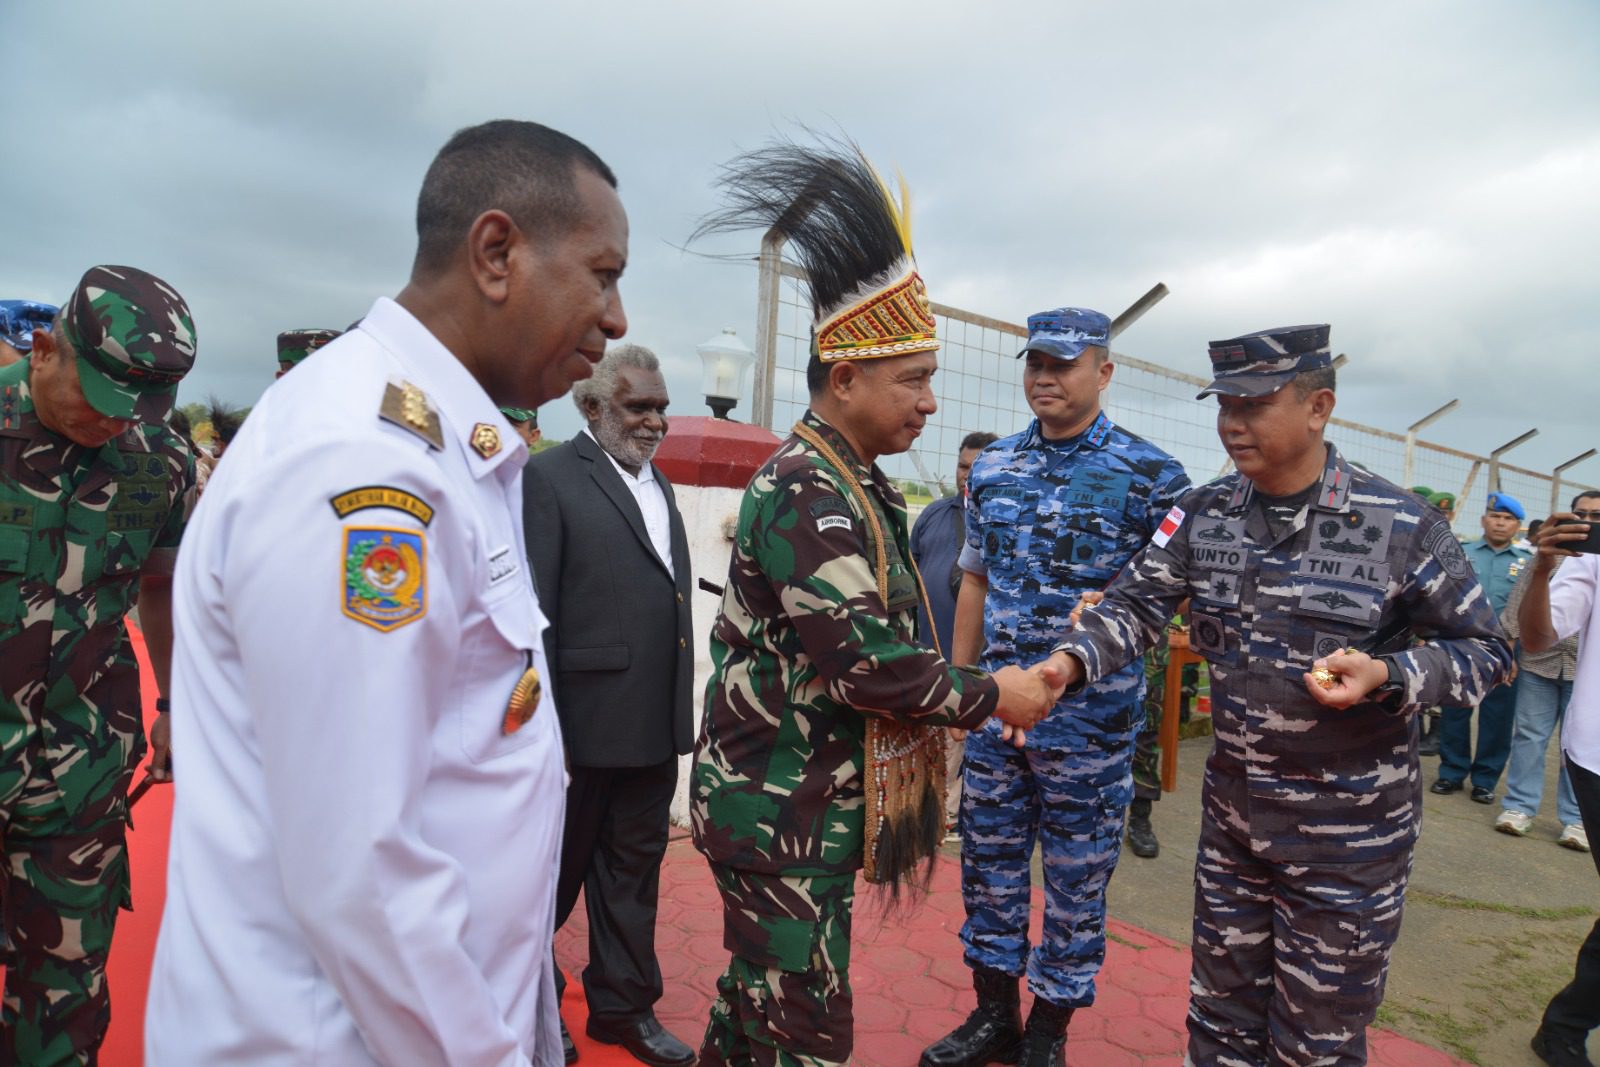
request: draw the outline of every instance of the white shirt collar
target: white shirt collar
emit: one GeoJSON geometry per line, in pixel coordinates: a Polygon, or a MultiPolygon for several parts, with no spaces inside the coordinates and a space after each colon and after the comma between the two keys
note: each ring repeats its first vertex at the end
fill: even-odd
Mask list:
{"type": "Polygon", "coordinates": [[[513,470],[522,468],[530,454],[518,434],[480,384],[453,353],[404,307],[388,297],[379,297],[358,327],[369,333],[402,364],[416,372],[418,383],[439,411],[443,425],[469,450],[473,428],[482,422],[497,429],[502,449],[485,459],[473,451],[471,469],[477,478],[510,462],[513,470]]]}

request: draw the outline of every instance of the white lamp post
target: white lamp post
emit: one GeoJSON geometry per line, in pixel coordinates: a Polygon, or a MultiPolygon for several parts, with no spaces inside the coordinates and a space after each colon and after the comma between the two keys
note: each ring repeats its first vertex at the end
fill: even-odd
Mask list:
{"type": "Polygon", "coordinates": [[[735,407],[742,392],[745,373],[754,364],[755,354],[737,335],[733,329],[724,329],[719,335],[698,346],[696,350],[703,363],[702,390],[716,418],[727,419],[730,411],[735,407]]]}

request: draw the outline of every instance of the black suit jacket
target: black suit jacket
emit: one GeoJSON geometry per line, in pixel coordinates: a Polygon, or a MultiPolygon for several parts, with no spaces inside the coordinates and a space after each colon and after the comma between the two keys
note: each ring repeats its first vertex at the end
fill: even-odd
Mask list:
{"type": "Polygon", "coordinates": [[[691,570],[685,531],[670,482],[652,466],[651,471],[666,497],[670,519],[673,577],[654,552],[637,500],[593,438],[581,433],[571,441],[531,457],[524,474],[524,510],[528,555],[542,608],[551,624],[545,635],[546,653],[555,673],[554,695],[570,760],[575,766],[638,767],[660,763],[692,750],[693,637],[690,612],[691,570]]]}

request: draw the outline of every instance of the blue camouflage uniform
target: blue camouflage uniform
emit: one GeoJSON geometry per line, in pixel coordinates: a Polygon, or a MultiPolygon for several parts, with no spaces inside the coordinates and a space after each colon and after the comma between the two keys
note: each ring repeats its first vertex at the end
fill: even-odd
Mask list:
{"type": "MultiPolygon", "coordinates": [[[[1089,682],[1113,675],[1155,641],[1181,599],[1191,597],[1191,646],[1209,661],[1215,742],[1204,773],[1196,881],[1188,1064],[1252,1067],[1265,1064],[1346,1067],[1366,1063],[1365,1031],[1381,1003],[1389,953],[1396,936],[1422,812],[1416,714],[1431,704],[1473,702],[1510,670],[1511,654],[1490,604],[1442,514],[1393,484],[1351,465],[1329,445],[1322,478],[1289,502],[1268,499],[1237,472],[1192,492],[1059,648],[1082,661],[1089,682]],[[1381,658],[1391,676],[1368,700],[1342,711],[1311,698],[1303,677],[1317,659],[1349,646],[1381,658]]],[[[1300,370],[1328,367],[1327,326],[1298,328],[1214,343],[1212,357],[1221,384],[1234,376],[1278,378],[1279,389],[1300,370]]]]}
{"type": "MultiPolygon", "coordinates": [[[[1104,950],[1105,890],[1120,853],[1125,810],[1131,800],[1134,739],[1143,720],[1143,664],[1132,662],[1057,706],[1029,735],[1022,750],[1002,740],[994,722],[972,732],[966,741],[961,816],[963,895],[967,918],[961,933],[968,965],[1013,975],[1028,974],[1030,990],[1053,1003],[1074,1008],[1092,1004],[1104,950]],[[1029,954],[1030,861],[1037,837],[1042,842],[1045,908],[1042,942],[1029,954]]],[[[1025,431],[994,443],[977,457],[970,476],[963,569],[988,576],[981,668],[990,672],[1009,664],[1027,667],[1047,657],[1083,592],[1102,590],[1146,542],[1190,482],[1180,464],[1161,449],[1116,425],[1102,412],[1085,432],[1064,441],[1046,440],[1036,419],[1025,431]]]]}
{"type": "MultiPolygon", "coordinates": [[[[1509,758],[1516,706],[1515,686],[1507,681],[1484,696],[1477,708],[1478,730],[1474,746],[1471,723],[1474,708],[1452,704],[1442,707],[1439,736],[1439,780],[1457,785],[1469,777],[1478,795],[1494,790],[1509,758]]],[[[1503,612],[1520,573],[1534,553],[1512,542],[1496,550],[1485,538],[1468,543],[1463,549],[1497,616],[1503,612]]],[[[1503,511],[1521,520],[1526,518],[1523,506],[1508,494],[1490,493],[1487,511],[1503,511]]]]}

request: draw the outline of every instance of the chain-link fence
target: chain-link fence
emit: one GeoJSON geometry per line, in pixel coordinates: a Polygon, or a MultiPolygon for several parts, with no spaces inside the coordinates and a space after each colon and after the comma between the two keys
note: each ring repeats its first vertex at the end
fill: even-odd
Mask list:
{"type": "MultiPolygon", "coordinates": [[[[879,461],[891,478],[924,483],[938,495],[952,490],[954,461],[961,440],[968,432],[987,430],[1004,436],[1022,428],[1032,418],[1022,390],[1022,368],[1016,358],[1028,331],[1021,325],[934,303],[941,346],[934,386],[939,405],[913,451],[879,461]]],[[[1226,472],[1227,457],[1216,436],[1214,402],[1197,402],[1194,394],[1210,380],[1114,352],[1115,376],[1103,399],[1109,417],[1163,448],[1181,461],[1197,485],[1226,472]]],[[[801,287],[804,272],[770,253],[762,258],[763,288],[775,297],[766,319],[768,337],[758,337],[757,381],[756,419],[781,434],[796,422],[807,406],[805,370],[809,354],[811,311],[801,287]],[[771,416],[762,410],[765,389],[770,389],[771,416]]],[[[1418,440],[1412,451],[1410,484],[1458,494],[1457,531],[1472,534],[1490,491],[1490,458],[1418,440]]],[[[1349,459],[1399,484],[1406,477],[1406,435],[1336,418],[1327,435],[1349,459]]],[[[1501,489],[1524,502],[1531,518],[1548,513],[1551,497],[1551,475],[1503,463],[1499,467],[1501,489]]],[[[1564,480],[1560,504],[1564,508],[1573,492],[1588,485],[1564,480]]]]}

